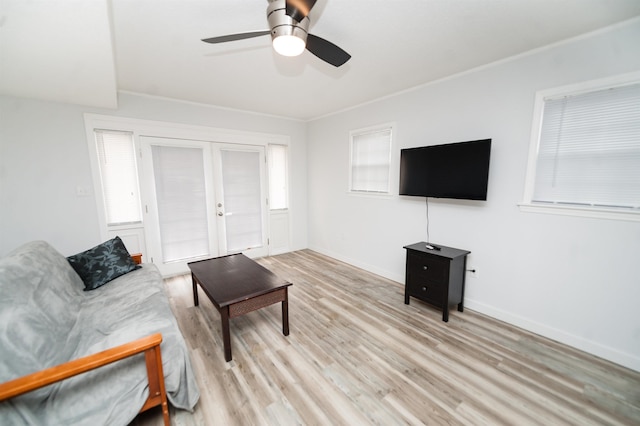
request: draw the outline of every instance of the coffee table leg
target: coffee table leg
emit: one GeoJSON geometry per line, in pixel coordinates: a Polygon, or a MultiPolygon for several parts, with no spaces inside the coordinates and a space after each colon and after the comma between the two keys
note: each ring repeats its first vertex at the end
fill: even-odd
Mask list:
{"type": "Polygon", "coordinates": [[[230,340],[229,317],[229,307],[227,306],[220,310],[223,339],[225,359],[228,362],[232,360],[231,347],[230,340]]]}
{"type": "Polygon", "coordinates": [[[194,306],[198,306],[199,304],[197,289],[197,285],[195,276],[192,272],[192,286],[193,290],[194,306]]]}
{"type": "Polygon", "coordinates": [[[283,334],[286,336],[290,335],[289,334],[289,329],[288,308],[288,292],[286,288],[285,289],[285,296],[283,301],[282,302],[282,312],[283,330],[283,334]]]}

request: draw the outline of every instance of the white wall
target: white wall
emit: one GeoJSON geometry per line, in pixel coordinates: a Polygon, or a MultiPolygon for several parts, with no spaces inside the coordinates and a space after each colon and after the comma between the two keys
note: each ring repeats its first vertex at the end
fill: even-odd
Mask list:
{"type": "Polygon", "coordinates": [[[400,148],[491,137],[493,142],[488,202],[430,200],[430,235],[433,242],[472,250],[468,264],[479,269],[479,277],[467,280],[466,306],[640,370],[640,316],[635,313],[635,304],[640,298],[640,274],[636,271],[640,253],[640,223],[523,213],[516,206],[522,197],[535,91],[640,69],[640,23],[636,23],[514,59],[325,118],[307,123],[120,93],[118,110],[97,109],[0,96],[0,256],[28,240],[47,239],[64,254],[75,253],[100,242],[95,199],[76,196],[76,187],[93,185],[82,116],[85,112],[286,135],[291,136],[292,249],[310,247],[403,283],[405,253],[401,246],[426,239],[424,198],[375,198],[347,196],[348,158],[348,131],[385,122],[396,122],[396,155],[400,148]]]}
{"type": "Polygon", "coordinates": [[[118,110],[100,109],[0,96],[0,257],[26,241],[40,239],[48,241],[62,253],[68,255],[87,249],[101,242],[95,201],[93,196],[76,196],[76,187],[93,187],[83,116],[86,112],[151,120],[291,136],[290,148],[292,249],[307,248],[306,151],[306,124],[298,121],[127,94],[120,93],[118,110]]]}
{"type": "Polygon", "coordinates": [[[397,164],[400,148],[487,138],[493,139],[488,198],[486,202],[429,200],[431,242],[471,250],[467,265],[479,269],[478,278],[467,277],[466,306],[640,371],[640,319],[636,305],[640,298],[640,223],[520,212],[516,204],[522,200],[533,113],[535,91],[633,71],[640,70],[640,22],[632,23],[524,55],[311,122],[308,129],[309,185],[309,247],[404,283],[405,245],[426,240],[425,198],[409,197],[371,198],[348,195],[349,130],[390,122],[396,122],[394,178],[397,182],[397,164]]]}

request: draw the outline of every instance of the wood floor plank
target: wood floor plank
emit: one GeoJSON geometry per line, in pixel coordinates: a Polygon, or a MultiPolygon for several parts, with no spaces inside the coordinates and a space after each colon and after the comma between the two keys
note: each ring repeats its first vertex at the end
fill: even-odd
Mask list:
{"type": "MultiPolygon", "coordinates": [[[[200,307],[193,306],[190,275],[164,280],[170,302],[188,346],[202,396],[193,414],[171,408],[170,415],[174,425],[350,425],[373,424],[396,425],[483,425],[640,425],[640,373],[630,370],[467,309],[462,313],[451,310],[448,324],[441,321],[442,313],[431,305],[412,299],[410,305],[404,305],[404,289],[402,285],[309,250],[303,250],[257,260],[263,265],[294,285],[289,290],[290,336],[283,336],[280,305],[273,305],[231,320],[232,362],[224,362],[219,314],[205,295],[200,293],[200,307]]],[[[132,424],[146,426],[163,424],[160,411],[151,410],[140,415],[132,424]]]]}

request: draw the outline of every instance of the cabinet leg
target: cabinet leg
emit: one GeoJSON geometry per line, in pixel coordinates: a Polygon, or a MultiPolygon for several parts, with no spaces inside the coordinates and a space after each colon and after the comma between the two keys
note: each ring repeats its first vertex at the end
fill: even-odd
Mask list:
{"type": "Polygon", "coordinates": [[[443,320],[444,322],[448,322],[449,312],[448,306],[443,309],[443,320]]]}
{"type": "Polygon", "coordinates": [[[457,310],[460,312],[464,312],[464,309],[463,302],[462,302],[458,304],[457,310]]]}

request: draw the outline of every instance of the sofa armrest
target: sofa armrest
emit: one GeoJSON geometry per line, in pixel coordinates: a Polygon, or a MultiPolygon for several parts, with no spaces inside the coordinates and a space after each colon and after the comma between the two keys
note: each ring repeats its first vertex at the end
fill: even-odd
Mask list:
{"type": "Polygon", "coordinates": [[[134,262],[134,263],[139,264],[143,263],[142,262],[142,254],[140,253],[134,253],[130,255],[134,262]]]}
{"type": "Polygon", "coordinates": [[[157,405],[161,406],[165,425],[169,425],[169,417],[160,347],[162,336],[159,332],[116,347],[91,355],[80,358],[40,371],[0,384],[0,402],[86,372],[126,358],[144,352],[149,384],[149,397],[140,411],[144,411],[157,405]]]}

